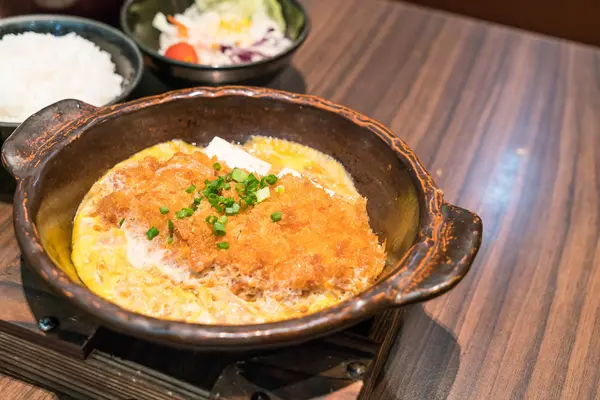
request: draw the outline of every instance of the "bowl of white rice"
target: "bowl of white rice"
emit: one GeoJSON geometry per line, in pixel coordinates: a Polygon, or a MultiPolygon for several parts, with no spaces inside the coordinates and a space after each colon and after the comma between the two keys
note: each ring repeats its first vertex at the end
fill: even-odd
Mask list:
{"type": "Polygon", "coordinates": [[[181,0],[175,1],[153,0],[126,0],[121,11],[121,27],[138,45],[144,54],[146,66],[173,86],[210,85],[262,85],[269,82],[290,64],[292,55],[305,42],[310,30],[310,23],[305,8],[296,0],[181,0]]]}
{"type": "Polygon", "coordinates": [[[71,98],[96,106],[110,105],[124,100],[139,83],[143,70],[143,57],[135,43],[120,31],[102,23],[83,18],[58,15],[31,15],[0,19],[0,98],[0,134],[4,140],[20,123],[41,109],[60,100],[71,98]]]}

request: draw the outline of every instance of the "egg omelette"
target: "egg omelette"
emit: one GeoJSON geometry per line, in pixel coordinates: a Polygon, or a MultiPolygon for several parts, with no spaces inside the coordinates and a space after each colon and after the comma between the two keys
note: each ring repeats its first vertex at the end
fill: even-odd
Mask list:
{"type": "Polygon", "coordinates": [[[369,225],[365,199],[357,191],[350,177],[340,163],[317,150],[284,140],[256,136],[241,147],[216,138],[204,149],[177,140],[162,143],[143,150],[113,167],[94,184],[81,203],[74,219],[72,261],[82,282],[96,294],[126,309],[157,318],[205,324],[250,324],[294,318],[329,307],[368,288],[383,270],[386,252],[369,225]]]}

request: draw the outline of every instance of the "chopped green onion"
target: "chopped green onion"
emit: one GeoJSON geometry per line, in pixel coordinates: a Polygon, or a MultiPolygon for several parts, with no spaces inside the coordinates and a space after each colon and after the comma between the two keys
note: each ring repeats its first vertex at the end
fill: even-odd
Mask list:
{"type": "Polygon", "coordinates": [[[168,222],[168,227],[169,231],[173,231],[174,229],[174,225],[173,221],[169,219],[168,222]]]}
{"type": "Polygon", "coordinates": [[[212,181],[206,180],[205,182],[206,186],[204,190],[201,192],[206,196],[207,196],[212,193],[212,194],[216,194],[224,187],[225,183],[223,177],[218,177],[217,179],[211,182],[212,181]]]}
{"type": "Polygon", "coordinates": [[[245,194],[246,190],[246,186],[244,183],[240,182],[241,183],[236,183],[236,184],[235,188],[239,195],[244,194],[245,194]]]}
{"type": "Polygon", "coordinates": [[[215,222],[213,226],[215,235],[218,236],[224,236],[226,233],[225,227],[223,223],[219,222],[215,222]]]}
{"type": "Polygon", "coordinates": [[[229,246],[228,242],[220,242],[216,244],[219,249],[228,249],[229,247],[229,246]]]}
{"type": "Polygon", "coordinates": [[[185,190],[187,193],[191,193],[195,191],[196,190],[196,186],[194,186],[193,184],[191,185],[185,190]]]}
{"type": "Polygon", "coordinates": [[[215,216],[208,216],[207,215],[206,220],[207,223],[212,225],[213,224],[216,222],[217,222],[218,218],[215,216]]]}
{"type": "Polygon", "coordinates": [[[257,202],[259,203],[265,200],[270,197],[270,191],[269,187],[265,187],[261,189],[260,189],[256,192],[257,202]]]}
{"type": "Polygon", "coordinates": [[[256,182],[258,185],[259,181],[253,173],[250,173],[245,180],[247,182],[245,183],[256,182]]]}
{"type": "Polygon", "coordinates": [[[272,174],[268,174],[264,179],[269,185],[272,185],[276,183],[278,179],[276,175],[272,174]]]}
{"type": "Polygon", "coordinates": [[[201,194],[199,197],[195,197],[191,206],[190,207],[193,211],[197,211],[198,207],[198,206],[203,198],[203,197],[201,194]]]}
{"type": "Polygon", "coordinates": [[[217,195],[213,193],[212,193],[207,196],[207,199],[211,206],[214,207],[218,209],[219,203],[219,199],[217,195]]]}
{"type": "Polygon", "coordinates": [[[193,209],[186,207],[176,213],[177,220],[178,219],[182,219],[186,217],[190,217],[193,215],[194,211],[193,209]]]}
{"type": "Polygon", "coordinates": [[[226,207],[225,211],[226,215],[231,216],[239,213],[240,207],[241,206],[237,203],[233,203],[231,207],[226,207]]]}
{"type": "Polygon", "coordinates": [[[231,182],[232,179],[231,174],[232,173],[229,173],[224,176],[225,182],[231,182]]]}
{"type": "Polygon", "coordinates": [[[151,240],[155,238],[155,237],[159,235],[159,231],[156,227],[152,226],[147,232],[146,234],[149,240],[151,240]]]}
{"type": "Polygon", "coordinates": [[[224,189],[229,190],[231,189],[231,185],[232,184],[228,183],[224,185],[224,189]]]}
{"type": "Polygon", "coordinates": [[[221,164],[217,162],[213,164],[213,169],[216,171],[220,171],[221,169],[221,164]]]}
{"type": "Polygon", "coordinates": [[[234,181],[238,182],[242,182],[247,179],[248,175],[242,170],[238,168],[234,168],[231,173],[231,177],[234,181]]]}
{"type": "Polygon", "coordinates": [[[246,190],[249,194],[250,193],[257,191],[259,187],[259,182],[255,181],[251,181],[246,184],[246,190]]]}
{"type": "Polygon", "coordinates": [[[285,191],[285,187],[282,185],[277,185],[279,186],[275,187],[275,192],[279,194],[283,193],[285,191]]]}
{"type": "Polygon", "coordinates": [[[211,204],[219,201],[219,197],[218,195],[214,193],[210,193],[207,197],[207,199],[211,204]]]}
{"type": "Polygon", "coordinates": [[[211,187],[214,187],[215,189],[219,189],[223,187],[225,183],[225,181],[223,177],[219,177],[214,181],[212,182],[211,187]]]}
{"type": "Polygon", "coordinates": [[[123,224],[125,220],[125,218],[122,218],[119,222],[119,226],[120,228],[123,224]]]}
{"type": "Polygon", "coordinates": [[[254,191],[258,188],[260,183],[258,179],[255,177],[253,173],[251,173],[244,182],[246,185],[246,190],[249,191],[254,191]]]}
{"type": "Polygon", "coordinates": [[[161,206],[159,209],[161,214],[164,215],[168,213],[169,212],[169,208],[165,206],[161,206]]]}
{"type": "Polygon", "coordinates": [[[257,199],[257,197],[255,193],[250,193],[244,198],[245,202],[249,205],[253,205],[256,203],[257,199]]]}
{"type": "Polygon", "coordinates": [[[282,213],[279,211],[272,213],[270,217],[273,222],[277,222],[281,220],[282,218],[282,213]]]}
{"type": "Polygon", "coordinates": [[[173,236],[169,236],[167,240],[167,244],[169,244],[169,245],[173,243],[173,236]]]}
{"type": "Polygon", "coordinates": [[[218,218],[218,222],[221,222],[219,223],[225,224],[227,221],[227,216],[222,216],[218,218]]]}

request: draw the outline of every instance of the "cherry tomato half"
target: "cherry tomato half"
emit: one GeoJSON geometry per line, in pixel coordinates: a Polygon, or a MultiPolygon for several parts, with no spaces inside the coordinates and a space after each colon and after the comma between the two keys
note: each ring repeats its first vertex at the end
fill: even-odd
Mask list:
{"type": "Polygon", "coordinates": [[[165,55],[166,57],[185,62],[190,63],[198,63],[199,60],[196,52],[193,46],[189,44],[184,42],[180,42],[171,46],[166,50],[165,55]]]}

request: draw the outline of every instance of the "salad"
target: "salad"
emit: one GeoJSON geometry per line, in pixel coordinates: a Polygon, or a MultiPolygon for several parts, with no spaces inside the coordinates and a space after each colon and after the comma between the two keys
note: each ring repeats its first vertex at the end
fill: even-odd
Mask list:
{"type": "Polygon", "coordinates": [[[285,23],[280,5],[277,0],[198,0],[181,14],[167,15],[159,12],[154,16],[153,27],[160,31],[159,42],[159,54],[183,62],[215,66],[234,65],[258,61],[275,56],[291,46],[293,42],[285,36],[285,23]]]}

